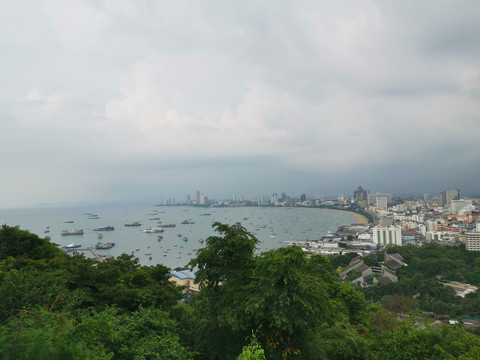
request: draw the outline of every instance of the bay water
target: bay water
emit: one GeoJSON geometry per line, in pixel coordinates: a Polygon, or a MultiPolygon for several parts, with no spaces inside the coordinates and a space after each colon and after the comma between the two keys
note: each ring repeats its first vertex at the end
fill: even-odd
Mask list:
{"type": "MultiPolygon", "coordinates": [[[[100,205],[102,206],[45,207],[18,209],[0,209],[0,223],[19,227],[43,237],[50,236],[52,242],[61,246],[75,242],[82,245],[81,249],[93,247],[99,242],[112,242],[116,244],[113,248],[97,251],[106,255],[118,256],[123,253],[132,254],[137,257],[142,265],[162,264],[171,268],[183,267],[195,256],[198,249],[204,246],[207,238],[216,233],[211,225],[215,222],[230,224],[239,222],[259,239],[258,253],[283,246],[285,241],[302,241],[319,239],[330,232],[334,232],[341,225],[355,223],[355,218],[351,214],[322,209],[263,207],[208,207],[135,205],[100,205]],[[165,228],[163,233],[143,233],[144,229],[158,226],[159,221],[163,224],[175,224],[175,227],[165,228]],[[84,235],[62,236],[62,230],[83,229],[84,235]],[[93,231],[94,228],[112,226],[116,229],[112,231],[93,231]],[[137,221],[143,225],[137,227],[126,227],[125,223],[137,221]],[[99,240],[99,232],[103,236],[99,240]]],[[[91,252],[83,251],[86,257],[92,256],[91,252]]]]}

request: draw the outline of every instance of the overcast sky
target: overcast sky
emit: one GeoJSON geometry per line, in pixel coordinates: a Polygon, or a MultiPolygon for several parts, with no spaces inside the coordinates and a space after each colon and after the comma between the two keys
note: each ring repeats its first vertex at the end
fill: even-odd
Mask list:
{"type": "Polygon", "coordinates": [[[211,198],[225,198],[286,192],[291,195],[351,194],[359,184],[371,191],[398,194],[437,193],[443,189],[460,188],[463,194],[480,194],[480,1],[468,1],[282,1],[41,0],[0,0],[0,208],[69,201],[110,201],[130,199],[152,199],[152,204],[171,194],[181,200],[199,189],[211,198]]]}

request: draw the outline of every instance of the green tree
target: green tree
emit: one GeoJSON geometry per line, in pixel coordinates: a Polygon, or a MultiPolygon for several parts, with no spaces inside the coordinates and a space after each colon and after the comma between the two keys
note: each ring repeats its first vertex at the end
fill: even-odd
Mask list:
{"type": "Polygon", "coordinates": [[[10,256],[15,258],[22,257],[33,259],[49,259],[63,252],[47,239],[43,239],[34,234],[24,230],[20,230],[18,226],[14,227],[3,225],[0,229],[0,260],[5,259],[10,256]]]}
{"type": "Polygon", "coordinates": [[[248,282],[254,262],[254,251],[258,240],[239,223],[232,225],[222,224],[216,221],[212,226],[222,236],[212,235],[206,239],[206,247],[200,250],[196,258],[190,261],[190,267],[197,267],[196,274],[196,282],[209,287],[215,287],[228,281],[231,281],[237,284],[248,282]]]}

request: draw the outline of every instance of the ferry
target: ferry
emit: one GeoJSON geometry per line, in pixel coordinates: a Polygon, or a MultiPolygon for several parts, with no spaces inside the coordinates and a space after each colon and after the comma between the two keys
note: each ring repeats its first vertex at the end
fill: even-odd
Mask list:
{"type": "Polygon", "coordinates": [[[93,231],[111,231],[115,230],[114,226],[108,226],[104,227],[94,228],[93,231]]]}

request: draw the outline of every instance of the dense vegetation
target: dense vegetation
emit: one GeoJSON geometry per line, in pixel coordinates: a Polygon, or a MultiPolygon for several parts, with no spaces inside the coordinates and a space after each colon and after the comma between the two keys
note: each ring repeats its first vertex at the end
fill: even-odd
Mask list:
{"type": "MultiPolygon", "coordinates": [[[[364,294],[369,300],[395,303],[395,298],[399,301],[403,298],[410,299],[408,309],[411,310],[415,308],[425,311],[432,312],[437,315],[447,314],[451,317],[480,316],[480,291],[468,294],[463,298],[456,296],[454,290],[443,285],[441,281],[456,281],[480,287],[480,253],[466,250],[463,244],[457,247],[453,246],[445,246],[431,242],[420,247],[413,246],[393,247],[387,249],[388,254],[396,252],[402,255],[408,265],[397,270],[399,283],[386,284],[370,288],[364,294]]],[[[384,256],[380,252],[379,257],[384,256]]]]}
{"type": "MultiPolygon", "coordinates": [[[[135,258],[127,255],[100,263],[80,256],[69,256],[44,239],[14,227],[3,226],[0,230],[0,357],[6,359],[270,359],[480,359],[480,338],[460,326],[441,325],[433,327],[413,316],[399,321],[396,313],[365,301],[364,294],[349,285],[338,283],[334,269],[327,258],[319,255],[308,257],[297,247],[273,250],[254,256],[258,240],[239,224],[231,225],[215,223],[218,236],[210,236],[191,264],[197,271],[197,281],[202,284],[201,292],[193,295],[189,302],[181,303],[181,289],[169,282],[167,276],[169,269],[159,265],[152,267],[140,266],[135,258]]],[[[454,266],[440,272],[446,276],[464,276],[454,266]]],[[[416,271],[413,265],[405,272],[405,278],[414,278],[416,271]]],[[[468,264],[471,274],[479,267],[474,258],[468,264]]],[[[382,288],[379,299],[392,295],[382,288]]],[[[402,255],[413,264],[407,249],[402,255]]],[[[432,282],[437,274],[432,269],[432,282]]],[[[426,305],[432,300],[425,297],[426,305]]]]}

